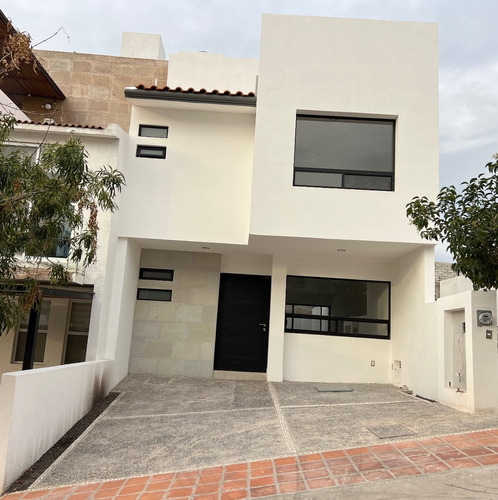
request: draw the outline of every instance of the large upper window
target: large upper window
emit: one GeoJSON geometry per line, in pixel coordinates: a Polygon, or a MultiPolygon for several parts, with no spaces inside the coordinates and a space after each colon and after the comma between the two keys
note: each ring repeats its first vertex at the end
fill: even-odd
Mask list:
{"type": "Polygon", "coordinates": [[[294,186],[301,186],[394,191],[394,142],[395,124],[394,120],[380,119],[366,119],[324,116],[315,116],[299,114],[296,121],[295,160],[294,161],[294,186]]]}
{"type": "Polygon", "coordinates": [[[351,280],[293,276],[287,276],[286,298],[285,331],[299,333],[390,339],[390,284],[386,282],[351,280]]]}

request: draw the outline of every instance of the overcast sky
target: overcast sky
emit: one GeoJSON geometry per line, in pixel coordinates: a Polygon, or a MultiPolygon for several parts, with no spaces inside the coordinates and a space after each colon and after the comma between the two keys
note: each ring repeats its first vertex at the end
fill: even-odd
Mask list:
{"type": "Polygon", "coordinates": [[[185,50],[216,52],[233,57],[258,57],[261,19],[262,13],[271,13],[422,22],[433,22],[439,24],[440,67],[440,185],[457,184],[483,171],[484,166],[498,149],[498,0],[194,0],[43,0],[2,0],[1,9],[18,30],[30,33],[35,43],[40,42],[62,27],[65,31],[39,47],[44,49],[113,55],[119,55],[122,31],[160,33],[167,55],[185,50]]]}

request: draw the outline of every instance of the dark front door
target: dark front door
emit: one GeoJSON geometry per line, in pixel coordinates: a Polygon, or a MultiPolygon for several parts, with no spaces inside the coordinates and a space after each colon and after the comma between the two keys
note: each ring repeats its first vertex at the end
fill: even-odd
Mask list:
{"type": "Polygon", "coordinates": [[[268,327],[269,319],[271,278],[267,276],[229,274],[221,274],[214,366],[215,370],[241,371],[252,372],[266,372],[268,348],[268,327]]]}

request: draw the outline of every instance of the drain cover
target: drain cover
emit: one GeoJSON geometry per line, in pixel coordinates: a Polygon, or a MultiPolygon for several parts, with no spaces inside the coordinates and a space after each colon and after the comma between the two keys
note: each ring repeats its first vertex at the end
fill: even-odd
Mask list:
{"type": "Polygon", "coordinates": [[[378,437],[382,439],[400,437],[413,435],[417,434],[417,433],[404,426],[400,424],[393,425],[385,425],[379,426],[367,427],[367,429],[373,433],[378,437]]]}
{"type": "Polygon", "coordinates": [[[327,384],[328,385],[319,385],[315,386],[316,390],[319,392],[354,392],[351,388],[344,386],[331,385],[327,384]]]}

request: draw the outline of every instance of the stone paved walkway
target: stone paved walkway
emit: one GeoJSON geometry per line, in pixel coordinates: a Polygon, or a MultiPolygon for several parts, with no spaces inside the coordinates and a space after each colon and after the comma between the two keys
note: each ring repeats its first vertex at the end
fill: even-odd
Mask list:
{"type": "Polygon", "coordinates": [[[325,452],[192,470],[157,474],[33,491],[33,490],[5,495],[2,500],[34,499],[69,500],[104,499],[135,500],[157,500],[169,498],[203,500],[227,500],[263,497],[300,492],[310,492],[332,488],[336,490],[347,485],[370,482],[389,481],[404,477],[430,475],[458,469],[482,468],[498,463],[498,429],[450,435],[426,439],[407,441],[325,452]]]}

